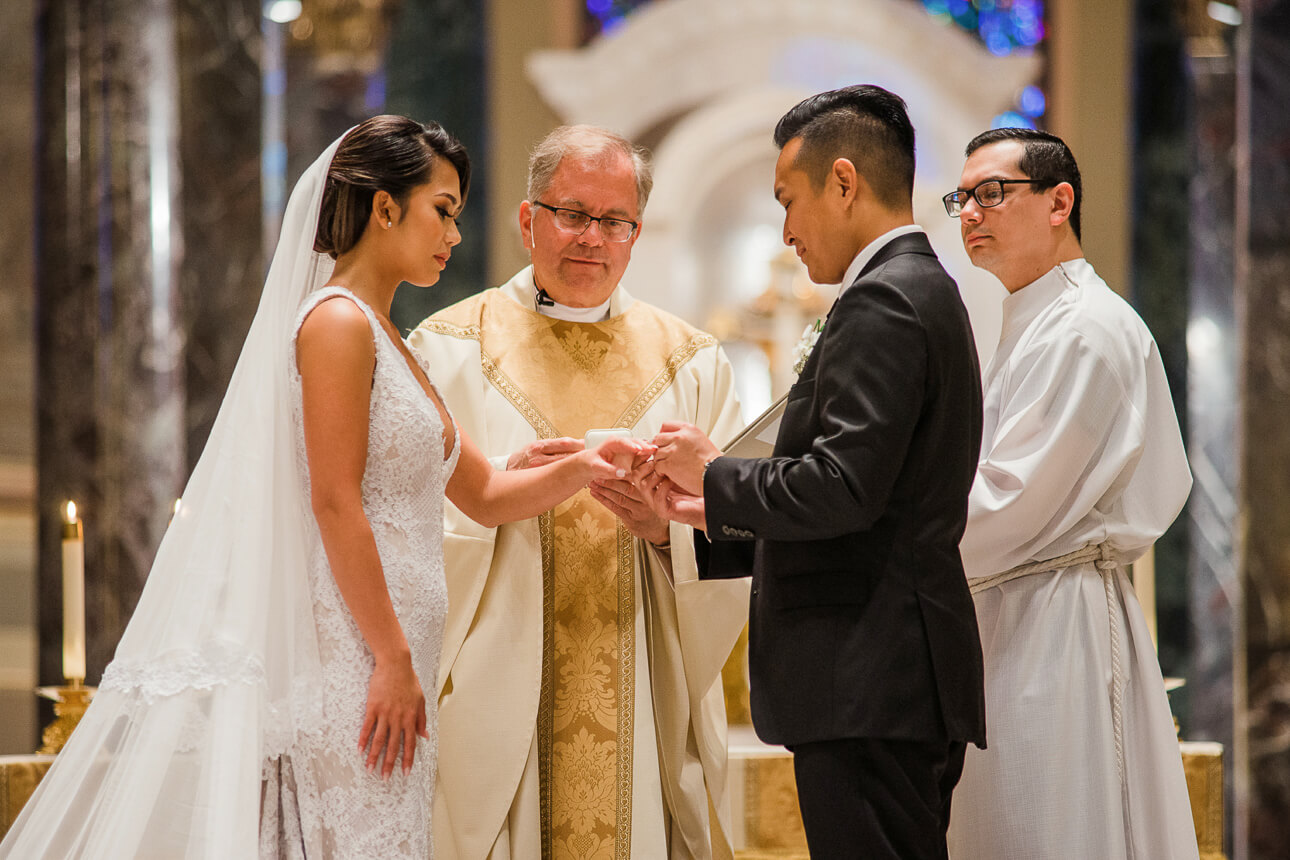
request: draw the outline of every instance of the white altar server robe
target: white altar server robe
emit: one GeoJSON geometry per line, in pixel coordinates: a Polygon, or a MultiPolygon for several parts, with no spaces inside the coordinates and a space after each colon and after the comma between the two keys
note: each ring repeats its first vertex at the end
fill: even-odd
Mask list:
{"type": "MultiPolygon", "coordinates": [[[[953,860],[1060,857],[1066,860],[1165,860],[1198,856],[1180,753],[1155,651],[1133,588],[1122,569],[1109,570],[1109,588],[1092,561],[1064,569],[1021,577],[974,594],[985,659],[988,750],[968,749],[963,775],[955,793],[949,838],[953,860]],[[1112,684],[1118,678],[1121,692],[1119,739],[1113,715],[1112,684]]],[[[1171,524],[1186,500],[1192,480],[1157,345],[1137,314],[1081,259],[1064,263],[1005,299],[1000,345],[985,373],[983,446],[961,550],[969,580],[1001,573],[1024,563],[1055,558],[1091,545],[1108,544],[1120,565],[1138,558],[1171,524]]]]}

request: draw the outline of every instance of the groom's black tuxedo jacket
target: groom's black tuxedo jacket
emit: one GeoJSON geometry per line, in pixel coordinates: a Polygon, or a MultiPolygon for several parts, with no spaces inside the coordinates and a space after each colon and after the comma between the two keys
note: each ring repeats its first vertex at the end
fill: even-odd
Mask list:
{"type": "Polygon", "coordinates": [[[784,745],[850,738],[968,741],[985,745],[983,662],[974,608],[958,551],[979,454],[982,425],[981,378],[970,324],[955,283],[941,266],[924,234],[907,234],[888,243],[841,295],[788,398],[772,457],[763,459],[718,458],[703,479],[708,536],[695,532],[703,578],[752,577],[749,653],[752,717],[759,737],[784,745]]]}

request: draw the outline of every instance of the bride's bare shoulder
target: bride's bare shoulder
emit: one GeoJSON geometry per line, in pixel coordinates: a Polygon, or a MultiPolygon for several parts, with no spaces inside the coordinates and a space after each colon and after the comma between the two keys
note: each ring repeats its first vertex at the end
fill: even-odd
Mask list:
{"type": "Polygon", "coordinates": [[[370,364],[374,357],[373,333],[366,314],[355,302],[342,295],[337,295],[323,300],[308,313],[301,325],[297,338],[297,353],[302,360],[311,354],[335,362],[358,361],[362,364],[370,364]]]}

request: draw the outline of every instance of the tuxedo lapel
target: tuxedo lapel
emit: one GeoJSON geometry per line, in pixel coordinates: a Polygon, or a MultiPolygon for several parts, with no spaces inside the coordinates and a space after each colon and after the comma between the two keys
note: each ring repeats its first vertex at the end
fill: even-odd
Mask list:
{"type": "Polygon", "coordinates": [[[864,265],[859,273],[851,283],[842,287],[824,319],[826,325],[845,290],[854,288],[872,271],[900,254],[919,254],[935,258],[935,253],[924,233],[912,233],[896,237],[884,246],[864,265]]]}
{"type": "Polygon", "coordinates": [[[899,255],[913,253],[936,257],[925,233],[911,233],[896,237],[879,250],[871,260],[864,266],[853,284],[858,282],[875,269],[899,255]]]}

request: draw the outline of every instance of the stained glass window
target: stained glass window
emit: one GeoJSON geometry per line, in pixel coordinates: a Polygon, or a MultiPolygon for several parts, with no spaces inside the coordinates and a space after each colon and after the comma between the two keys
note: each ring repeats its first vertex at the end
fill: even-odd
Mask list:
{"type": "MultiPolygon", "coordinates": [[[[923,6],[933,18],[945,24],[959,27],[973,34],[992,53],[1000,57],[1020,52],[1028,53],[1041,46],[1046,36],[1043,0],[921,0],[923,6]]],[[[993,127],[1035,127],[1041,124],[1046,111],[1046,96],[1040,87],[1032,85],[1024,88],[1018,95],[1013,109],[996,116],[992,122],[993,127]]]]}
{"type": "Polygon", "coordinates": [[[637,8],[646,4],[650,0],[585,0],[586,14],[585,18],[584,41],[588,41],[598,35],[610,32],[620,25],[629,14],[637,8]]]}

